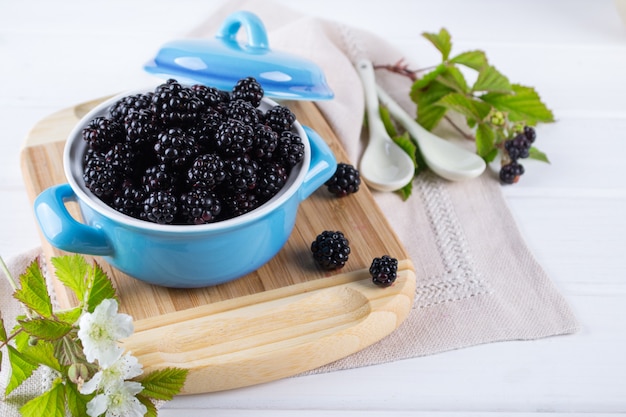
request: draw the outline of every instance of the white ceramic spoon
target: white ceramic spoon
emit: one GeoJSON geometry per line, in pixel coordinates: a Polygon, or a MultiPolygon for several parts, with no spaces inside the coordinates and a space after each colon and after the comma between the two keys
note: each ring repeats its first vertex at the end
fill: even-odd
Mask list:
{"type": "Polygon", "coordinates": [[[359,169],[362,177],[372,188],[382,191],[395,191],[407,185],[413,178],[415,171],[414,163],[408,155],[397,145],[390,138],[380,117],[375,77],[372,63],[366,60],[362,60],[357,63],[356,68],[361,78],[365,94],[365,100],[368,118],[369,134],[369,142],[362,156],[359,169]]]}
{"type": "Polygon", "coordinates": [[[377,93],[381,103],[387,107],[390,113],[409,133],[417,142],[425,162],[432,171],[444,178],[452,181],[456,181],[474,178],[480,175],[486,169],[486,163],[481,157],[474,153],[453,144],[433,134],[421,126],[398,105],[381,87],[377,85],[377,93]]]}

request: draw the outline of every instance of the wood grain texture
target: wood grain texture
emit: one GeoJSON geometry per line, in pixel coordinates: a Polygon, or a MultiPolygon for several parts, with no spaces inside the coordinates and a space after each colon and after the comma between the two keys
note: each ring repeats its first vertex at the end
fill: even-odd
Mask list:
{"type": "MultiPolygon", "coordinates": [[[[292,375],[329,363],[369,346],[395,330],[410,312],[415,288],[415,273],[406,251],[392,230],[367,189],[364,185],[360,192],[345,198],[336,198],[322,187],[300,205],[295,227],[286,245],[271,261],[256,271],[241,278],[218,286],[196,289],[173,289],[149,285],[129,277],[111,267],[99,257],[86,257],[99,263],[111,278],[117,290],[122,311],[134,316],[136,332],[123,344],[139,358],[147,371],[170,366],[186,367],[191,370],[183,393],[211,392],[265,382],[292,375]],[[323,271],[316,267],[310,253],[310,244],[322,230],[342,230],[349,240],[352,249],[349,262],[342,270],[334,272],[323,271]],[[373,258],[388,254],[400,260],[398,281],[391,287],[382,290],[372,284],[367,270],[373,258]]],[[[53,114],[37,123],[29,134],[21,156],[22,169],[29,197],[33,200],[46,187],[65,182],[62,160],[65,138],[81,117],[102,100],[95,100],[53,114]]],[[[334,134],[313,103],[289,102],[288,106],[293,110],[300,122],[313,128],[326,140],[339,161],[348,161],[334,134]]],[[[54,278],[53,283],[61,307],[69,307],[74,302],[70,293],[54,278]]],[[[46,258],[65,254],[42,240],[46,258]]],[[[69,201],[68,207],[74,216],[80,218],[77,206],[69,201]]]]}

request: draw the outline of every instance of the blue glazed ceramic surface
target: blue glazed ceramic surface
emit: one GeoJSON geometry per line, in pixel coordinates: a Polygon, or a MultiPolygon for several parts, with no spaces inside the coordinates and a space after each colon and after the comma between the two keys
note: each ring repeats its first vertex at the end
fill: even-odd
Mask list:
{"type": "MultiPolygon", "coordinates": [[[[121,97],[118,96],[104,103],[85,116],[70,135],[65,149],[64,164],[68,183],[46,189],[35,199],[35,214],[44,235],[52,245],[64,251],[101,256],[114,267],[132,277],[156,285],[181,288],[194,288],[220,284],[240,277],[257,269],[273,258],[286,242],[294,226],[299,204],[331,177],[337,167],[335,157],[322,138],[310,128],[303,127],[296,122],[295,126],[305,145],[305,158],[293,170],[286,185],[276,196],[262,206],[244,215],[217,223],[202,225],[160,225],[128,217],[109,207],[91,194],[82,181],[82,159],[85,149],[81,134],[82,128],[87,121],[105,113],[108,107],[121,97]],[[71,216],[64,204],[69,200],[78,201],[84,221],[80,222],[71,216]]],[[[273,106],[275,102],[265,99],[261,106],[273,106]]]]}
{"type": "Polygon", "coordinates": [[[174,40],[163,45],[154,59],[145,65],[145,71],[163,78],[174,78],[180,81],[192,84],[197,83],[209,85],[225,90],[231,90],[239,79],[252,75],[263,87],[266,97],[281,99],[304,100],[328,100],[334,97],[320,68],[312,61],[293,55],[270,49],[265,27],[258,17],[250,12],[241,11],[228,15],[214,39],[192,39],[174,40]],[[247,43],[237,41],[237,34],[241,28],[246,29],[247,43]]]}

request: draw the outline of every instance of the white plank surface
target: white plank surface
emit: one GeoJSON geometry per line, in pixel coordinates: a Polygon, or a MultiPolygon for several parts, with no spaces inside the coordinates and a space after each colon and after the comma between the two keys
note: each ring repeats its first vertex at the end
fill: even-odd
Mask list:
{"type": "MultiPolygon", "coordinates": [[[[383,365],[320,375],[294,378],[228,392],[178,398],[165,405],[162,416],[287,416],[365,416],[402,415],[473,416],[549,414],[560,417],[589,413],[596,416],[626,414],[626,191],[623,160],[626,153],[626,30],[611,0],[494,1],[427,0],[301,0],[297,2],[281,1],[294,9],[376,32],[390,40],[419,65],[428,66],[438,59],[431,46],[420,38],[420,33],[446,27],[452,34],[456,52],[476,48],[485,50],[493,63],[513,81],[535,86],[556,114],[559,123],[540,127],[538,145],[553,160],[551,165],[530,162],[521,183],[503,190],[530,248],[572,306],[583,327],[578,334],[529,342],[496,343],[383,365]]],[[[0,254],[7,258],[39,244],[39,236],[23,186],[19,164],[19,149],[30,127],[45,115],[79,102],[140,86],[154,80],[140,69],[164,41],[182,36],[222,3],[216,0],[116,0],[89,2],[66,0],[51,2],[43,0],[5,1],[0,2],[0,198],[0,254]]]]}

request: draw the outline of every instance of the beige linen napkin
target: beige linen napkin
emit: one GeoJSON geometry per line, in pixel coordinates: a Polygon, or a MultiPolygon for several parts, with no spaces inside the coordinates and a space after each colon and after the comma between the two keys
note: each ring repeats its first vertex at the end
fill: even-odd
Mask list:
{"type": "MultiPolygon", "coordinates": [[[[569,307],[530,252],[522,238],[503,198],[499,181],[493,172],[487,172],[478,179],[454,183],[443,180],[430,173],[421,174],[415,181],[413,195],[404,203],[397,194],[374,192],[374,197],[408,251],[417,271],[417,287],[414,305],[409,317],[396,332],[369,348],[312,372],[322,372],[362,366],[435,353],[493,341],[524,340],[575,332],[578,325],[569,307]]],[[[393,45],[366,31],[352,28],[338,22],[305,16],[269,1],[237,0],[228,2],[188,35],[192,37],[212,38],[226,16],[237,10],[248,10],[258,15],[267,27],[270,49],[296,54],[311,59],[321,67],[335,96],[334,100],[318,102],[318,106],[340,139],[352,163],[356,166],[368,138],[362,131],[364,104],[361,82],[353,64],[360,58],[367,58],[376,64],[391,64],[405,58],[393,45]]],[[[415,114],[415,107],[408,97],[411,80],[379,69],[376,73],[377,81],[411,114],[415,114]]]]}
{"type": "MultiPolygon", "coordinates": [[[[496,341],[533,339],[577,331],[577,323],[568,306],[530,252],[523,240],[501,194],[500,186],[493,173],[487,172],[478,179],[455,183],[444,181],[429,173],[422,174],[415,181],[413,195],[404,203],[397,194],[375,192],[374,197],[407,249],[416,268],[417,284],[414,306],[408,318],[397,331],[381,341],[351,356],[313,371],[323,372],[375,364],[496,341]]],[[[267,26],[270,48],[307,57],[322,67],[335,94],[335,100],[318,103],[319,107],[339,137],[351,160],[356,165],[367,138],[362,133],[364,105],[361,83],[352,63],[361,57],[367,57],[375,63],[393,63],[404,57],[392,46],[370,33],[334,22],[303,16],[281,5],[259,0],[250,1],[234,0],[226,3],[202,24],[191,32],[188,36],[212,38],[226,16],[235,10],[248,10],[258,15],[267,26]]],[[[389,93],[411,113],[416,110],[408,98],[410,80],[378,70],[377,79],[389,93]]],[[[9,327],[19,308],[10,295],[10,288],[2,278],[0,285],[0,305],[5,321],[9,327]]],[[[11,262],[16,275],[36,253],[31,251],[11,262]]],[[[34,378],[33,383],[23,391],[31,394],[41,386],[41,378],[34,378]]],[[[8,368],[3,365],[0,390],[6,382],[8,368]]],[[[0,416],[11,415],[3,409],[6,405],[0,402],[0,416]]]]}

